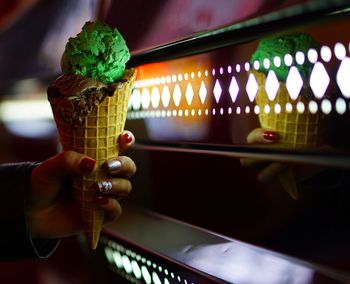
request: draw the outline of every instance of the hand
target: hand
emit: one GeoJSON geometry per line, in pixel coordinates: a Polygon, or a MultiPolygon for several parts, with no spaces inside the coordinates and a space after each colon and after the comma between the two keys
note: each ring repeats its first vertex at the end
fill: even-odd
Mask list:
{"type": "MultiPolygon", "coordinates": [[[[278,174],[285,170],[289,165],[286,163],[268,161],[260,159],[241,158],[240,162],[243,167],[248,167],[257,168],[258,170],[257,178],[259,182],[264,183],[269,183],[275,181],[278,176],[278,174]]],[[[272,144],[277,141],[278,137],[278,133],[272,130],[261,128],[256,128],[248,134],[247,139],[247,144],[262,145],[268,145],[272,144]]]]}
{"type": "MultiPolygon", "coordinates": [[[[279,174],[288,169],[292,169],[298,182],[303,181],[314,176],[325,168],[321,166],[302,164],[298,164],[297,168],[295,163],[285,162],[277,162],[260,159],[241,158],[240,162],[243,167],[250,167],[258,169],[257,178],[259,182],[264,183],[271,183],[277,181],[279,174]]],[[[278,133],[273,130],[261,128],[256,128],[248,134],[247,139],[247,143],[253,145],[273,145],[278,139],[278,133]]],[[[329,150],[329,146],[324,145],[319,148],[319,150],[325,151],[329,150]]]]}
{"type": "MultiPolygon", "coordinates": [[[[79,203],[74,196],[71,186],[72,179],[77,176],[91,174],[95,169],[95,161],[85,155],[71,151],[65,151],[43,162],[33,170],[31,177],[31,184],[27,209],[27,220],[30,234],[34,238],[58,238],[71,235],[83,231],[83,225],[79,203]]],[[[111,190],[107,192],[103,190],[104,188],[102,181],[96,184],[97,193],[96,204],[105,210],[105,223],[109,223],[119,217],[122,211],[120,204],[117,200],[128,195],[132,187],[129,178],[133,176],[136,171],[136,164],[128,157],[122,155],[117,158],[106,162],[105,167],[106,172],[111,178],[107,180],[110,181],[112,186],[111,190]]],[[[134,137],[130,131],[124,131],[119,138],[120,153],[124,151],[134,143],[134,137]]]]}

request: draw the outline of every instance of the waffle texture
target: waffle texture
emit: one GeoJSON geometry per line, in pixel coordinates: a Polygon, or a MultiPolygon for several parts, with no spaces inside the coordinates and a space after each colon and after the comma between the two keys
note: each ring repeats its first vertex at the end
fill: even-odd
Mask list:
{"type": "MultiPolygon", "coordinates": [[[[298,98],[292,100],[286,87],[285,83],[281,82],[276,97],[272,100],[269,99],[265,89],[266,75],[260,72],[255,71],[251,71],[254,75],[258,84],[258,91],[255,100],[260,109],[259,115],[258,115],[261,127],[274,130],[278,133],[278,141],[273,144],[278,147],[295,149],[310,148],[316,147],[322,142],[323,134],[322,116],[318,113],[311,113],[308,108],[308,102],[301,93],[298,98]],[[300,101],[304,106],[304,112],[299,112],[296,106],[300,101]],[[278,113],[273,109],[278,103],[282,110],[278,113]],[[269,114],[265,112],[264,109],[267,105],[270,110],[269,114]],[[287,102],[291,105],[291,109],[287,111],[286,106],[287,102]]],[[[280,182],[284,189],[290,194],[292,198],[297,199],[298,192],[296,182],[292,171],[287,170],[281,173],[279,177],[280,182]]],[[[310,92],[310,89],[302,89],[302,92],[310,92]]]]}
{"type": "Polygon", "coordinates": [[[59,116],[53,111],[61,143],[63,150],[72,150],[86,155],[96,160],[96,169],[93,174],[78,178],[74,180],[73,186],[75,194],[80,203],[81,207],[85,230],[88,236],[89,246],[94,250],[97,246],[104,219],[104,211],[95,204],[95,192],[93,188],[93,184],[108,177],[102,168],[105,161],[118,156],[119,151],[118,138],[124,129],[128,107],[128,103],[136,76],[136,69],[127,69],[123,78],[123,83],[118,84],[114,92],[113,96],[106,96],[104,100],[86,117],[82,127],[71,128],[66,122],[61,120],[59,116]]]}

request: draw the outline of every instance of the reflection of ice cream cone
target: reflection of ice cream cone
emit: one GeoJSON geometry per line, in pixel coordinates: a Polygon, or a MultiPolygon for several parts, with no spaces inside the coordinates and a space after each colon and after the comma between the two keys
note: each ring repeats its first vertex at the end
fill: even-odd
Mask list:
{"type": "Polygon", "coordinates": [[[119,155],[118,138],[124,128],[129,98],[131,93],[132,87],[136,77],[136,72],[133,68],[125,71],[124,76],[121,81],[107,86],[101,83],[101,89],[108,88],[109,95],[102,96],[102,101],[97,102],[98,95],[95,94],[95,98],[89,100],[85,94],[81,98],[77,97],[77,93],[89,93],[97,92],[95,84],[92,88],[87,88],[77,80],[68,80],[68,83],[61,79],[65,84],[60,85],[60,77],[50,86],[48,93],[60,137],[60,141],[64,150],[72,150],[89,156],[97,161],[96,170],[93,174],[76,179],[73,186],[77,197],[81,204],[83,220],[91,248],[96,248],[103,223],[104,215],[104,211],[95,205],[94,199],[95,195],[93,188],[94,183],[107,178],[107,177],[101,166],[106,161],[119,155]],[[72,88],[75,90],[71,94],[71,100],[68,94],[72,88]],[[76,112],[76,117],[66,114],[76,112]],[[81,91],[77,89],[84,87],[81,91]],[[76,100],[73,105],[71,101],[76,100]],[[72,121],[72,116],[76,120],[72,121]],[[79,109],[82,104],[83,108],[79,109]]]}
{"type": "MultiPolygon", "coordinates": [[[[308,102],[302,92],[309,92],[312,90],[304,89],[294,101],[290,97],[287,89],[285,83],[281,82],[276,97],[272,100],[269,99],[265,89],[266,76],[263,72],[251,71],[254,75],[258,84],[258,90],[256,98],[256,104],[260,107],[259,118],[261,127],[273,130],[278,133],[278,140],[275,146],[290,148],[311,148],[320,144],[322,137],[323,128],[321,123],[321,118],[319,114],[311,113],[308,108],[308,102]],[[298,111],[296,106],[299,103],[302,109],[304,106],[304,111],[298,111]],[[275,105],[279,106],[280,111],[276,111],[275,105]],[[290,109],[286,107],[289,103],[290,109]],[[265,111],[266,107],[269,111],[265,111]]],[[[297,186],[293,174],[290,169],[283,172],[279,175],[279,179],[284,189],[290,194],[292,198],[297,199],[297,186]]]]}

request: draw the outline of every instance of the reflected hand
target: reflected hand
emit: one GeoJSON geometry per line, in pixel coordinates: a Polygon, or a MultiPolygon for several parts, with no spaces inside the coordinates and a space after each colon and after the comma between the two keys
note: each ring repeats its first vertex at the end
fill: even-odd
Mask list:
{"type": "MultiPolygon", "coordinates": [[[[258,159],[245,158],[241,158],[240,162],[243,167],[248,167],[257,168],[259,171],[257,177],[258,181],[262,183],[269,183],[275,181],[280,173],[285,170],[290,166],[289,164],[280,162],[275,162],[258,159]]],[[[253,145],[268,145],[272,144],[277,141],[278,137],[278,133],[272,130],[261,128],[256,128],[248,134],[247,139],[247,143],[253,145]]]]}
{"type": "MultiPolygon", "coordinates": [[[[95,161],[85,155],[72,151],[65,151],[43,162],[33,170],[31,177],[29,198],[27,208],[27,220],[30,233],[32,237],[47,238],[58,238],[71,235],[83,231],[83,223],[79,203],[74,196],[71,184],[74,177],[91,174],[95,169],[95,161]]],[[[117,199],[125,197],[130,193],[132,187],[129,178],[133,176],[136,171],[136,166],[131,158],[124,156],[120,156],[115,159],[107,161],[104,168],[110,179],[108,179],[110,190],[106,190],[105,184],[100,181],[95,185],[97,193],[95,203],[105,211],[105,223],[109,223],[119,217],[122,211],[120,204],[117,199]]],[[[134,137],[132,133],[128,131],[124,131],[119,138],[119,150],[122,152],[129,148],[134,142],[134,137]]]]}

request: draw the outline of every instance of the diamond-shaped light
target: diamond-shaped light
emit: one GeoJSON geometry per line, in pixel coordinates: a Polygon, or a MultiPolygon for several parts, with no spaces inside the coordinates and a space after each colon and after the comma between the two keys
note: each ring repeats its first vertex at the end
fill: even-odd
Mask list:
{"type": "Polygon", "coordinates": [[[164,107],[168,107],[170,100],[170,92],[168,86],[164,86],[162,92],[162,97],[161,95],[163,105],[164,107]]]}
{"type": "Polygon", "coordinates": [[[300,74],[298,70],[295,66],[292,66],[290,69],[289,73],[286,80],[286,87],[292,100],[295,100],[298,96],[303,85],[303,81],[300,74]]]}
{"type": "Polygon", "coordinates": [[[233,76],[231,80],[231,82],[229,87],[229,91],[233,104],[236,100],[238,95],[239,90],[239,86],[238,85],[235,77],[233,76]]]}
{"type": "Polygon", "coordinates": [[[154,87],[152,88],[151,97],[151,103],[153,107],[153,108],[157,108],[159,104],[160,100],[160,95],[158,87],[154,87]]]}
{"type": "Polygon", "coordinates": [[[252,74],[250,74],[248,78],[247,84],[246,86],[246,90],[249,98],[252,103],[254,100],[258,90],[258,85],[254,75],[252,74]]]}
{"type": "Polygon", "coordinates": [[[150,92],[148,88],[144,88],[142,91],[141,98],[141,103],[143,108],[146,109],[149,107],[150,103],[150,101],[151,97],[150,92]]]}
{"type": "Polygon", "coordinates": [[[317,62],[314,66],[310,76],[310,86],[316,98],[322,98],[324,95],[329,84],[330,80],[330,79],[326,70],[323,64],[319,62],[317,62]]]}
{"type": "Polygon", "coordinates": [[[152,279],[150,274],[146,266],[142,266],[141,269],[142,274],[143,278],[144,279],[146,284],[150,284],[152,283],[152,279]]]}
{"type": "Polygon", "coordinates": [[[134,90],[131,97],[131,104],[133,109],[135,110],[139,110],[141,106],[141,93],[139,89],[134,89],[134,90]]]}
{"type": "Polygon", "coordinates": [[[350,86],[348,74],[350,74],[350,59],[349,57],[345,57],[342,61],[339,68],[337,72],[336,79],[338,85],[344,97],[349,98],[350,98],[350,86]]]}
{"type": "Polygon", "coordinates": [[[152,279],[154,284],[162,284],[162,283],[157,273],[156,272],[152,272],[152,279]]]}
{"type": "Polygon", "coordinates": [[[265,83],[265,89],[268,97],[270,101],[273,101],[275,98],[279,88],[279,82],[274,71],[270,70],[268,73],[265,83]]]}
{"type": "Polygon", "coordinates": [[[191,83],[188,83],[185,93],[185,97],[189,106],[191,105],[194,94],[193,89],[191,83]]]}
{"type": "Polygon", "coordinates": [[[202,80],[199,90],[199,96],[202,103],[203,105],[204,103],[206,98],[207,92],[204,82],[202,80]]]}
{"type": "Polygon", "coordinates": [[[181,90],[178,84],[176,84],[174,88],[173,97],[174,102],[176,106],[179,106],[181,99],[182,93],[181,95],[181,90]]]}
{"type": "Polygon", "coordinates": [[[131,262],[133,273],[137,279],[140,279],[142,276],[141,270],[137,262],[138,261],[132,260],[131,262]]]}
{"type": "Polygon", "coordinates": [[[123,267],[123,263],[121,254],[117,251],[113,252],[113,257],[115,264],[118,268],[122,268],[123,267]]]}
{"type": "Polygon", "coordinates": [[[215,83],[213,92],[217,103],[219,102],[222,92],[222,90],[219,80],[217,79],[215,83]]]}
{"type": "Polygon", "coordinates": [[[132,271],[132,267],[129,257],[125,255],[124,256],[123,254],[122,259],[123,266],[126,272],[130,274],[132,271]]]}

